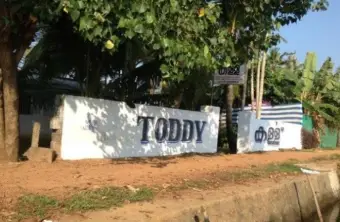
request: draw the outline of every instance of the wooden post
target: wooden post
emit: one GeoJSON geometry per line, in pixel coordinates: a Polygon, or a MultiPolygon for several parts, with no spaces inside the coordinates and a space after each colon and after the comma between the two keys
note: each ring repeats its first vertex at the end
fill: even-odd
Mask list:
{"type": "Polygon", "coordinates": [[[317,212],[319,219],[320,222],[323,222],[323,219],[321,211],[319,205],[315,191],[311,181],[308,175],[306,174],[308,182],[309,182],[310,187],[312,191],[313,196],[317,211],[317,212]]]}
{"type": "Polygon", "coordinates": [[[251,111],[254,111],[255,110],[254,103],[255,99],[254,92],[254,70],[255,68],[253,66],[253,60],[252,60],[250,68],[251,68],[250,81],[250,87],[251,103],[251,111]]]}
{"type": "Polygon", "coordinates": [[[256,118],[259,119],[259,110],[258,112],[259,108],[259,103],[260,95],[259,97],[260,91],[260,80],[261,64],[262,60],[261,55],[261,51],[259,51],[258,62],[257,66],[256,81],[256,118]]]}
{"type": "Polygon", "coordinates": [[[33,127],[32,134],[31,147],[39,147],[39,142],[40,132],[41,124],[38,122],[34,122],[33,127]]]}
{"type": "Polygon", "coordinates": [[[261,74],[259,87],[260,87],[259,91],[259,95],[258,104],[256,108],[256,118],[259,119],[261,118],[262,105],[264,85],[265,71],[266,63],[267,53],[265,50],[263,53],[262,59],[261,70],[261,74]]]}
{"type": "Polygon", "coordinates": [[[320,174],[320,172],[318,171],[312,170],[301,168],[300,168],[303,173],[306,174],[308,182],[310,186],[314,200],[316,206],[317,212],[319,219],[320,222],[323,222],[323,219],[321,211],[317,198],[313,185],[308,175],[311,174],[320,174]]]}
{"type": "Polygon", "coordinates": [[[242,88],[242,97],[241,110],[244,111],[245,105],[246,103],[247,89],[248,75],[249,63],[247,60],[246,65],[244,76],[244,82],[242,88]]]}

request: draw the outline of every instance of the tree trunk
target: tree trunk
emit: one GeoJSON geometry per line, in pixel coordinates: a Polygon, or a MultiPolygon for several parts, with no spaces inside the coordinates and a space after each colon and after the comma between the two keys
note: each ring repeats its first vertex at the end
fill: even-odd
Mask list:
{"type": "Polygon", "coordinates": [[[101,65],[99,61],[95,61],[94,63],[91,63],[91,72],[90,72],[88,77],[89,79],[88,92],[88,96],[93,98],[97,98],[100,96],[101,88],[101,65]]]}
{"type": "Polygon", "coordinates": [[[321,138],[319,130],[314,128],[312,132],[313,132],[314,137],[316,140],[319,148],[321,145],[321,138]]]}
{"type": "Polygon", "coordinates": [[[264,84],[265,73],[266,61],[267,52],[264,52],[263,54],[263,58],[261,70],[260,86],[259,93],[259,101],[256,114],[256,118],[259,119],[261,118],[262,102],[263,98],[264,84]]]}
{"type": "Polygon", "coordinates": [[[0,63],[2,71],[3,81],[3,87],[4,123],[5,133],[4,138],[5,144],[4,144],[8,154],[8,161],[17,161],[19,153],[19,112],[18,114],[19,106],[19,97],[17,87],[16,69],[16,65],[15,58],[12,52],[12,47],[10,38],[10,34],[2,33],[1,46],[0,59],[0,63]]]}
{"type": "MultiPolygon", "coordinates": [[[[1,66],[1,57],[2,53],[1,52],[1,48],[0,49],[0,161],[4,161],[8,159],[8,155],[6,149],[4,141],[5,141],[5,124],[4,119],[3,94],[2,87],[3,89],[3,78],[1,66]]],[[[0,47],[2,47],[1,43],[0,46],[0,47]]]]}
{"type": "Polygon", "coordinates": [[[248,62],[246,62],[246,66],[244,79],[244,83],[242,87],[242,92],[241,96],[242,96],[241,106],[241,110],[243,111],[245,106],[246,101],[247,91],[248,75],[248,62]]]}
{"type": "Polygon", "coordinates": [[[261,64],[261,54],[259,51],[258,59],[257,70],[256,87],[256,108],[255,106],[256,110],[256,116],[258,119],[257,114],[259,105],[259,101],[260,87],[260,80],[261,64]]]}
{"type": "Polygon", "coordinates": [[[254,96],[254,68],[252,62],[251,64],[251,72],[250,79],[251,77],[250,82],[250,86],[251,90],[250,88],[251,102],[251,109],[253,112],[254,108],[254,103],[253,103],[255,99],[254,96]]]}
{"type": "MultiPolygon", "coordinates": [[[[17,66],[25,52],[25,51],[33,39],[36,28],[36,19],[35,19],[27,14],[18,14],[14,19],[16,24],[20,24],[17,28],[17,33],[13,33],[12,26],[7,24],[4,22],[0,22],[0,67],[2,76],[0,85],[0,140],[2,141],[3,145],[0,145],[0,151],[3,146],[7,153],[7,160],[12,161],[17,161],[19,153],[19,98],[17,78],[16,74],[17,72],[17,66]]],[[[12,6],[10,2],[0,5],[0,17],[10,17],[10,11],[12,6]]]]}
{"type": "MultiPolygon", "coordinates": [[[[5,51],[6,47],[5,46],[9,39],[9,36],[3,31],[1,30],[5,30],[5,28],[3,24],[2,26],[0,21],[0,73],[0,160],[8,160],[8,156],[5,144],[5,124],[4,119],[5,119],[4,115],[4,111],[3,90],[3,68],[2,61],[6,59],[6,55],[5,51]]],[[[5,7],[1,6],[0,7],[0,16],[3,17],[7,15],[6,12],[5,7]]]]}
{"type": "Polygon", "coordinates": [[[175,108],[179,109],[182,103],[183,99],[183,92],[180,92],[179,94],[175,96],[173,104],[173,108],[175,108]]]}
{"type": "Polygon", "coordinates": [[[232,109],[234,97],[233,92],[233,85],[227,85],[225,86],[226,100],[226,130],[228,142],[228,144],[230,152],[234,154],[237,153],[236,143],[235,136],[233,129],[232,120],[232,109]]]}

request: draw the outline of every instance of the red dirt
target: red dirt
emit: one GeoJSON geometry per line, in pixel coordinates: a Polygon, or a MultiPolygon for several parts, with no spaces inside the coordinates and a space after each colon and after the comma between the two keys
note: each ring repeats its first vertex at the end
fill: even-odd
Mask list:
{"type": "Polygon", "coordinates": [[[16,198],[24,193],[40,193],[54,195],[66,195],[70,192],[77,190],[96,188],[103,186],[148,185],[176,184],[184,179],[201,179],[220,171],[227,171],[240,168],[244,168],[276,162],[286,161],[290,159],[307,160],[316,157],[324,156],[332,154],[340,154],[340,150],[332,151],[298,152],[276,152],[256,154],[228,155],[178,157],[158,159],[156,158],[150,159],[118,160],[115,161],[107,160],[63,161],[57,161],[53,164],[32,162],[12,163],[8,163],[0,164],[0,210],[2,207],[1,201],[8,203],[15,201],[16,198]]]}

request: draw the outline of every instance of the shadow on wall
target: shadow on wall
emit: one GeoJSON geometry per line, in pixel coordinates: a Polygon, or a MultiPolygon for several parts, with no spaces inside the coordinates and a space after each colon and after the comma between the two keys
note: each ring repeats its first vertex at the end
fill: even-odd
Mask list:
{"type": "Polygon", "coordinates": [[[254,118],[254,113],[252,112],[243,111],[239,112],[237,132],[237,153],[242,153],[247,152],[251,150],[250,143],[250,137],[249,139],[250,131],[250,123],[252,118],[254,118]]]}
{"type": "Polygon", "coordinates": [[[206,107],[213,109],[213,112],[197,112],[142,105],[136,105],[135,108],[130,108],[126,103],[97,99],[70,96],[66,96],[64,102],[64,111],[62,151],[62,159],[100,158],[135,157],[157,156],[176,155],[184,153],[215,153],[217,150],[217,143],[219,123],[219,107],[206,107]]]}

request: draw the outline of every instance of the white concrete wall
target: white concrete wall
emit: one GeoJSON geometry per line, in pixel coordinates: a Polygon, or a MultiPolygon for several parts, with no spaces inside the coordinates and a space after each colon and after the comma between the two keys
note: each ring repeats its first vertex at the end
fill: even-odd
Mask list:
{"type": "Polygon", "coordinates": [[[20,136],[23,137],[31,137],[32,133],[32,129],[34,121],[35,122],[39,122],[41,125],[41,129],[40,136],[43,137],[50,136],[51,134],[51,130],[49,125],[51,117],[47,116],[37,115],[21,115],[19,116],[20,130],[20,136]]]}
{"type": "Polygon", "coordinates": [[[134,108],[130,108],[123,102],[118,102],[105,100],[71,96],[65,96],[64,103],[62,140],[61,155],[62,159],[69,159],[74,160],[78,159],[99,158],[137,157],[150,156],[156,156],[173,155],[192,152],[205,153],[213,153],[217,151],[217,146],[220,110],[219,107],[203,107],[201,112],[197,112],[143,105],[138,105],[134,108]],[[145,117],[149,118],[147,123],[145,117]]]}
{"type": "Polygon", "coordinates": [[[256,119],[254,113],[247,111],[243,111],[239,113],[238,136],[237,143],[238,153],[252,152],[263,151],[276,151],[280,149],[302,149],[301,132],[302,127],[301,125],[286,123],[287,122],[277,121],[256,119]]]}

